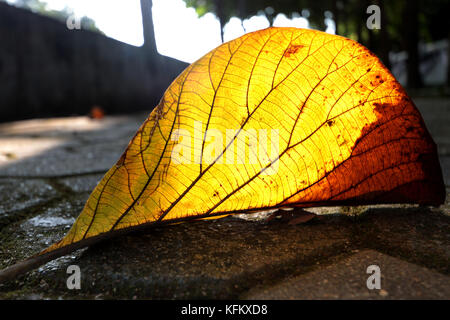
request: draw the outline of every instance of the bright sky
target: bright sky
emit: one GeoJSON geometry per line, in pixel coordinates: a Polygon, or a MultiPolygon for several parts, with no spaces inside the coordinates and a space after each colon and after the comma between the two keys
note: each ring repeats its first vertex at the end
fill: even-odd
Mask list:
{"type": "MultiPolygon", "coordinates": [[[[187,8],[183,0],[153,0],[153,19],[157,46],[159,53],[168,56],[187,62],[193,62],[220,44],[220,29],[218,20],[213,14],[209,13],[199,18],[193,8],[187,8]]],[[[97,27],[110,37],[139,47],[143,44],[142,21],[139,0],[42,0],[47,3],[48,9],[61,10],[65,7],[71,8],[76,16],[87,16],[95,20],[97,27]]],[[[298,15],[291,19],[280,13],[274,20],[274,26],[291,26],[308,28],[308,20],[298,15]]],[[[244,34],[240,18],[233,18],[225,25],[224,40],[229,41],[244,34]]],[[[247,32],[263,29],[269,26],[269,21],[263,16],[256,16],[244,21],[243,24],[247,32]]],[[[327,26],[327,32],[334,33],[335,28],[332,19],[324,19],[327,26]]],[[[16,0],[7,0],[12,4],[16,0]]]]}

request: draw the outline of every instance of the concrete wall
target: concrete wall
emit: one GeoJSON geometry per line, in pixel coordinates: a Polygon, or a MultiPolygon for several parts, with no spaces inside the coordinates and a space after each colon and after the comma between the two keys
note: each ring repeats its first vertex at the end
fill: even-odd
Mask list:
{"type": "Polygon", "coordinates": [[[142,110],[151,110],[155,106],[170,83],[187,65],[177,60],[161,56],[156,53],[148,53],[142,48],[132,46],[106,37],[100,34],[83,30],[68,30],[66,25],[58,21],[10,6],[0,2],[0,122],[26,118],[78,114],[87,114],[93,105],[99,105],[105,109],[107,113],[124,113],[142,110]]]}

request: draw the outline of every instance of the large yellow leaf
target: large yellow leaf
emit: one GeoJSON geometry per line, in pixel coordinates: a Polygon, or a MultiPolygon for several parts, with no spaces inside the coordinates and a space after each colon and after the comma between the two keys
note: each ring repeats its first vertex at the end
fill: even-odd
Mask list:
{"type": "Polygon", "coordinates": [[[66,237],[42,253],[50,257],[61,248],[82,246],[109,235],[156,223],[175,222],[192,218],[206,218],[278,207],[381,203],[416,203],[438,205],[444,201],[445,191],[435,146],[418,111],[399,84],[378,58],[358,43],[345,38],[317,31],[292,28],[271,28],[246,35],[218,47],[188,67],[169,87],[158,105],[138,131],[115,166],[111,168],[92,193],[83,210],[66,237]]]}

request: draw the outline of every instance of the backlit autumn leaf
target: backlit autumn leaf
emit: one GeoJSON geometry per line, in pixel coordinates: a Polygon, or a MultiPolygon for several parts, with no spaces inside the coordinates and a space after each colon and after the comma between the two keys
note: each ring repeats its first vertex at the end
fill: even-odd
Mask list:
{"type": "Polygon", "coordinates": [[[413,203],[436,205],[443,204],[445,193],[436,147],[418,111],[401,86],[377,58],[364,47],[349,39],[317,31],[292,28],[270,28],[248,34],[218,47],[188,67],[169,87],[158,105],[140,128],[119,160],[108,172],[92,193],[83,210],[66,237],[43,252],[50,259],[62,253],[64,248],[77,248],[111,235],[157,223],[171,223],[189,219],[208,218],[263,209],[292,206],[306,207],[343,204],[354,205],[377,203],[413,203]]]}

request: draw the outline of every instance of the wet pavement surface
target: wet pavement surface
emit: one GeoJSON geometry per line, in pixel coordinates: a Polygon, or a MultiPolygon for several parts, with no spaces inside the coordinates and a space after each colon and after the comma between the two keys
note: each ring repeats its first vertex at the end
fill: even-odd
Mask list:
{"type": "MultiPolygon", "coordinates": [[[[263,216],[238,216],[153,228],[103,242],[50,262],[38,269],[0,286],[0,299],[83,299],[87,298],[164,299],[206,298],[223,299],[450,299],[450,205],[448,196],[446,204],[438,208],[398,205],[388,206],[315,208],[310,210],[324,214],[304,224],[292,225],[281,219],[266,220],[263,216]],[[74,264],[81,268],[81,290],[69,290],[66,285],[68,266],[74,264]],[[366,267],[379,265],[381,274],[381,289],[368,290],[366,283],[369,275],[366,267]]],[[[147,115],[112,117],[97,120],[81,117],[26,121],[0,124],[0,269],[8,266],[38,252],[59,239],[66,233],[81,210],[91,191],[104,174],[117,160],[147,115]]],[[[450,100],[442,98],[416,98],[416,102],[438,147],[448,195],[450,185],[450,100]]]]}

